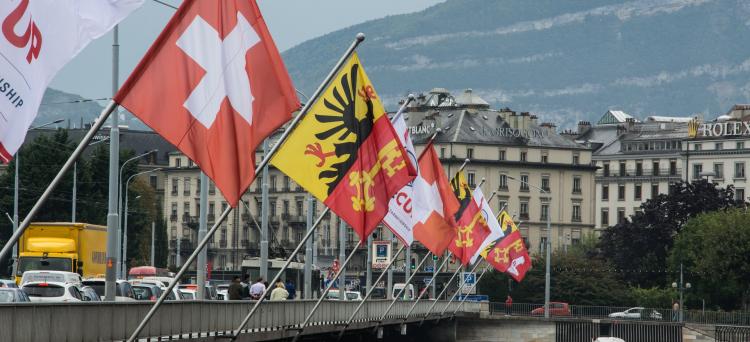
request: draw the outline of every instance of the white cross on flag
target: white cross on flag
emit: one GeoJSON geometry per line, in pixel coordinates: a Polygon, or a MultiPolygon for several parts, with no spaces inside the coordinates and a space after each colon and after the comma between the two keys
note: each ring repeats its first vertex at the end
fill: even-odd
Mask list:
{"type": "Polygon", "coordinates": [[[0,2],[0,22],[2,30],[0,34],[0,102],[0,163],[7,163],[21,146],[25,138],[28,129],[36,117],[44,93],[48,85],[60,69],[71,60],[93,40],[103,35],[142,4],[144,0],[57,0],[41,1],[19,0],[5,0],[0,2]]]}
{"type": "Polygon", "coordinates": [[[185,0],[139,65],[115,97],[115,101],[129,110],[194,161],[215,183],[230,204],[236,206],[241,195],[255,178],[255,151],[260,143],[288,120],[299,105],[293,85],[255,1],[251,0],[185,0]]]}

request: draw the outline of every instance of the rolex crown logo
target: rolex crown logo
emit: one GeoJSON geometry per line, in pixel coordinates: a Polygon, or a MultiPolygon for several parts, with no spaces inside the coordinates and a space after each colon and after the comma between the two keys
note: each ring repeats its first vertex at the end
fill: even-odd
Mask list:
{"type": "Polygon", "coordinates": [[[690,138],[694,138],[697,136],[699,124],[697,120],[696,119],[692,119],[694,120],[689,121],[688,126],[688,137],[690,138]]]}

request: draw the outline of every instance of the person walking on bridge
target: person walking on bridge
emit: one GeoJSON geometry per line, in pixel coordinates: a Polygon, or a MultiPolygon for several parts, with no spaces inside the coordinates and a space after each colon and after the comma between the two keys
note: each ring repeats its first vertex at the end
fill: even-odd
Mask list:
{"type": "Polygon", "coordinates": [[[511,315],[512,313],[512,305],[513,301],[511,296],[512,295],[508,294],[505,303],[506,309],[506,313],[507,315],[511,315]]]}
{"type": "Polygon", "coordinates": [[[227,290],[228,299],[231,300],[241,300],[242,298],[242,285],[240,282],[240,276],[236,276],[232,278],[234,279],[230,285],[227,290]]]}
{"type": "Polygon", "coordinates": [[[270,300],[275,301],[282,300],[286,300],[289,296],[289,294],[285,287],[285,285],[282,281],[278,281],[280,282],[277,282],[274,289],[271,293],[271,295],[270,300]]]}
{"type": "Polygon", "coordinates": [[[258,280],[250,287],[249,292],[251,299],[256,300],[260,299],[263,294],[266,290],[266,287],[264,283],[264,279],[262,278],[258,278],[258,280]]]}

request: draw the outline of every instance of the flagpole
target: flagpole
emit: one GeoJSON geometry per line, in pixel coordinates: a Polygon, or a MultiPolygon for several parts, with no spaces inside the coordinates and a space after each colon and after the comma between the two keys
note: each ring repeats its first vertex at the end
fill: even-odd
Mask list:
{"type": "MultiPolygon", "coordinates": [[[[478,283],[489,268],[490,267],[489,265],[484,268],[482,272],[473,285],[469,288],[469,292],[470,292],[476,287],[478,283]]],[[[464,303],[468,297],[469,296],[464,296],[460,302],[458,306],[454,311],[453,314],[454,314],[454,316],[464,303]]]]}
{"type": "MultiPolygon", "coordinates": [[[[351,260],[356,253],[363,240],[364,239],[360,238],[350,254],[348,256],[337,272],[321,294],[321,297],[317,301],[315,305],[312,309],[308,314],[305,320],[297,330],[292,342],[296,342],[299,338],[314,314],[317,310],[331,288],[338,278],[342,273],[347,265],[351,260]]],[[[339,296],[345,296],[346,294],[345,286],[339,286],[339,296]]],[[[341,284],[344,285],[342,280],[341,284]]]]}
{"type": "MultiPolygon", "coordinates": [[[[487,202],[490,203],[492,199],[493,199],[496,194],[497,191],[493,191],[491,195],[488,199],[487,202]]],[[[502,212],[502,209],[501,210],[502,212]]]]}
{"type": "MultiPolygon", "coordinates": [[[[422,292],[421,291],[415,302],[407,313],[406,317],[404,318],[404,322],[407,322],[406,321],[413,311],[423,296],[426,291],[422,292]]],[[[438,269],[442,269],[451,256],[450,251],[448,255],[446,258],[445,258],[438,269]]],[[[438,274],[439,273],[435,272],[434,273],[430,281],[431,285],[435,280],[438,274]]]]}
{"type": "MultiPolygon", "coordinates": [[[[358,33],[354,41],[347,50],[312,96],[311,101],[307,101],[301,111],[290,123],[279,139],[264,156],[261,162],[256,166],[255,173],[256,175],[262,172],[263,168],[268,164],[271,158],[305,115],[310,108],[333,78],[337,72],[346,61],[360,43],[364,41],[365,37],[364,33],[358,33]]],[[[227,207],[209,232],[199,244],[199,248],[193,251],[187,262],[183,264],[176,277],[175,285],[179,281],[179,277],[186,271],[192,261],[197,255],[202,247],[206,245],[213,236],[218,226],[225,220],[232,208],[233,207],[227,207]]],[[[127,342],[133,341],[145,326],[164,300],[171,290],[170,288],[169,291],[165,291],[136,329],[127,342]]],[[[308,231],[304,240],[297,247],[294,252],[277,274],[274,281],[278,280],[278,278],[286,269],[307,238],[314,232],[314,228],[308,231]]],[[[243,322],[243,323],[232,338],[234,340],[262,301],[262,299],[257,301],[255,305],[243,322]]],[[[320,220],[329,209],[326,209],[319,219],[320,220]]]]}
{"type": "MultiPolygon", "coordinates": [[[[368,290],[364,298],[357,307],[349,318],[340,332],[339,331],[338,340],[341,340],[346,330],[350,325],[359,311],[364,305],[374,291],[374,286],[368,288],[368,290]]],[[[391,259],[385,269],[380,275],[374,283],[378,284],[387,273],[387,271],[392,265],[396,260],[399,255],[404,251],[406,245],[402,245],[395,255],[391,259]]]]}
{"type": "MultiPolygon", "coordinates": [[[[455,292],[451,299],[441,312],[440,317],[441,318],[446,311],[447,309],[450,305],[455,299],[459,292],[463,289],[463,285],[461,286],[460,286],[458,291],[455,292]]],[[[480,264],[481,264],[481,260],[475,264],[470,272],[470,273],[474,273],[480,264]]],[[[463,280],[461,283],[463,284],[463,280]]]]}
{"type": "Polygon", "coordinates": [[[457,267],[456,272],[455,270],[453,274],[449,280],[446,284],[447,284],[440,293],[435,299],[425,315],[420,322],[420,327],[424,322],[424,320],[428,317],[440,298],[447,290],[450,284],[455,277],[461,269],[461,267],[457,267]]]}
{"type": "MultiPolygon", "coordinates": [[[[375,331],[380,325],[385,317],[390,311],[395,304],[396,301],[401,297],[403,293],[408,287],[412,280],[416,274],[415,271],[405,282],[404,286],[393,299],[388,307],[384,313],[380,317],[377,323],[378,324],[374,327],[375,331]]],[[[430,258],[431,252],[428,252],[422,259],[419,265],[416,269],[421,269],[425,261],[430,258]]]]}
{"type": "Polygon", "coordinates": [[[16,244],[38,212],[51,195],[54,190],[60,183],[65,175],[72,167],[91,141],[107,120],[113,111],[117,108],[118,104],[111,100],[102,111],[90,129],[73,152],[55,177],[50,183],[15,231],[5,244],[0,252],[0,260],[5,259],[12,248],[16,244]]]}

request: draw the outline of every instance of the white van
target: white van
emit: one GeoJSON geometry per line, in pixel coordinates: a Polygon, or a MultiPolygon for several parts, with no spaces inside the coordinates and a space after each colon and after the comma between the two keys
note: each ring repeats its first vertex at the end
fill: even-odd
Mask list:
{"type": "MultiPolygon", "coordinates": [[[[413,284],[409,284],[406,290],[401,294],[401,298],[405,300],[412,300],[416,299],[416,295],[413,284]]],[[[404,283],[397,283],[393,285],[392,296],[394,298],[398,295],[401,290],[404,289],[405,285],[404,283]]]]}

